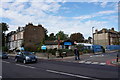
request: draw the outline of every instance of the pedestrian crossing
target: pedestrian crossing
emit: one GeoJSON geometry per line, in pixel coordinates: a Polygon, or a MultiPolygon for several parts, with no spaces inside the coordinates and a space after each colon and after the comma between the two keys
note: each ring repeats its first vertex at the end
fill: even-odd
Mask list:
{"type": "Polygon", "coordinates": [[[82,60],[84,61],[70,61],[62,60],[65,62],[70,62],[83,64],[94,64],[101,65],[105,65],[107,64],[103,62],[99,62],[87,61],[82,60]]]}

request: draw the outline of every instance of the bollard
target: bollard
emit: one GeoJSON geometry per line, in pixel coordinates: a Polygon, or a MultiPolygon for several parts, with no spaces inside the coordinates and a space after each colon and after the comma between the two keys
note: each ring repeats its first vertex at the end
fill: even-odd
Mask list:
{"type": "Polygon", "coordinates": [[[47,57],[48,57],[49,60],[49,52],[47,57]]]}
{"type": "Polygon", "coordinates": [[[116,62],[118,62],[119,57],[117,53],[117,57],[116,62]]]}

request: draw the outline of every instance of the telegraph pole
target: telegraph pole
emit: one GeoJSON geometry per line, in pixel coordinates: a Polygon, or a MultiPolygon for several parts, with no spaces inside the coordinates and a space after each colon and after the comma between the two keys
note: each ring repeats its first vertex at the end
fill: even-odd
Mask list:
{"type": "Polygon", "coordinates": [[[93,46],[94,44],[94,36],[93,31],[94,33],[94,27],[92,27],[92,36],[93,40],[92,38],[93,42],[93,46]]]}

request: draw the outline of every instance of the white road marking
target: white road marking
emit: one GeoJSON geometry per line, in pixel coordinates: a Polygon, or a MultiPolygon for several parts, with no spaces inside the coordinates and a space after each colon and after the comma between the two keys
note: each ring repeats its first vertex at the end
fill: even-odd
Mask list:
{"type": "Polygon", "coordinates": [[[82,76],[74,74],[73,74],[62,72],[51,70],[45,70],[48,72],[59,74],[65,75],[69,76],[82,78],[95,80],[100,80],[98,79],[92,78],[90,77],[82,76]]]}
{"type": "Polygon", "coordinates": [[[19,66],[31,68],[35,68],[36,67],[28,66],[19,64],[15,64],[19,66]]]}
{"type": "Polygon", "coordinates": [[[79,63],[85,63],[85,61],[79,61],[79,63]]]}
{"type": "Polygon", "coordinates": [[[88,61],[84,63],[88,64],[91,64],[93,62],[88,61]]]}
{"type": "Polygon", "coordinates": [[[100,63],[100,65],[106,65],[106,63],[100,63]]]}
{"type": "Polygon", "coordinates": [[[101,55],[94,55],[89,57],[100,57],[105,56],[103,54],[101,55]]]}
{"type": "Polygon", "coordinates": [[[94,63],[90,63],[93,64],[99,64],[99,62],[92,62],[94,63]]]}
{"type": "Polygon", "coordinates": [[[0,76],[1,79],[3,77],[1,76],[0,76]]]}
{"type": "Polygon", "coordinates": [[[97,64],[102,65],[106,65],[106,63],[95,62],[87,61],[78,61],[80,62],[76,61],[70,61],[62,60],[65,62],[75,62],[87,64],[97,64]]]}
{"type": "Polygon", "coordinates": [[[3,61],[1,62],[9,63],[11,62],[3,61]]]}

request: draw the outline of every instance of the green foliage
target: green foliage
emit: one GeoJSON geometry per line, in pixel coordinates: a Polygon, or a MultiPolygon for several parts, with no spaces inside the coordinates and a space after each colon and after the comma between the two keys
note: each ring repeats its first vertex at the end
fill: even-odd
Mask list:
{"type": "Polygon", "coordinates": [[[66,33],[65,35],[63,31],[59,31],[56,35],[57,40],[59,38],[61,39],[59,40],[64,40],[68,39],[68,35],[66,33]]]}
{"type": "Polygon", "coordinates": [[[84,48],[84,45],[79,44],[79,45],[74,46],[81,52],[83,52],[84,48]]]}
{"type": "Polygon", "coordinates": [[[7,23],[0,23],[0,27],[2,27],[2,31],[3,33],[7,31],[9,27],[8,27],[7,23]]]}
{"type": "MultiPolygon", "coordinates": [[[[2,49],[3,51],[7,51],[8,50],[6,46],[5,45],[6,42],[5,37],[5,32],[8,31],[8,27],[7,23],[0,23],[0,30],[2,27],[2,49]]],[[[0,32],[0,34],[1,34],[1,33],[0,32]]]]}
{"type": "Polygon", "coordinates": [[[47,50],[47,52],[53,54],[51,55],[55,55],[55,54],[57,50],[56,48],[52,49],[47,50]]]}
{"type": "Polygon", "coordinates": [[[120,45],[120,42],[118,41],[114,42],[113,41],[113,45],[120,45]]]}
{"type": "Polygon", "coordinates": [[[83,34],[79,33],[74,33],[70,35],[70,39],[73,41],[80,42],[84,42],[84,38],[83,34]]]}
{"type": "Polygon", "coordinates": [[[74,54],[74,51],[71,49],[58,49],[58,51],[62,56],[63,51],[64,52],[68,53],[66,54],[70,56],[74,54]]]}
{"type": "Polygon", "coordinates": [[[92,53],[92,50],[86,49],[85,49],[81,52],[86,53],[92,53]]]}
{"type": "Polygon", "coordinates": [[[43,39],[39,44],[37,50],[38,51],[42,51],[41,48],[45,43],[45,39],[43,39]]]}
{"type": "Polygon", "coordinates": [[[52,32],[49,36],[49,40],[55,40],[54,32],[53,34],[52,32]]]}
{"type": "Polygon", "coordinates": [[[7,52],[8,50],[8,48],[6,47],[2,47],[2,51],[4,52],[7,52]]]}

